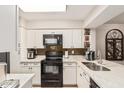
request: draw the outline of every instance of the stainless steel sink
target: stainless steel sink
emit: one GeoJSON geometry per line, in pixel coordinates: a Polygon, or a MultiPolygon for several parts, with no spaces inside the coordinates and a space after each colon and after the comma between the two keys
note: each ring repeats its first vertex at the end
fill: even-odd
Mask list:
{"type": "Polygon", "coordinates": [[[86,62],[82,62],[82,64],[83,64],[90,69],[94,71],[109,71],[111,70],[103,66],[98,65],[94,63],[86,62]]]}

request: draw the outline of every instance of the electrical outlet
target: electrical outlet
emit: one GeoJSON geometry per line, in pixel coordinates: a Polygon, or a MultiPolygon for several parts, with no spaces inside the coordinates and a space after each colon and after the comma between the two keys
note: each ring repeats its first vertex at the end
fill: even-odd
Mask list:
{"type": "Polygon", "coordinates": [[[72,50],[72,54],[74,54],[74,50],[72,50]]]}

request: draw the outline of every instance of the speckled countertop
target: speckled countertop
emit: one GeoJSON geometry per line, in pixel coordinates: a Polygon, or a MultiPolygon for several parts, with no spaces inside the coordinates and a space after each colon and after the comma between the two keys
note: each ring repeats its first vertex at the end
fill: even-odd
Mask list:
{"type": "MultiPolygon", "coordinates": [[[[106,88],[124,88],[124,65],[118,64],[111,61],[103,60],[102,59],[103,63],[102,64],[98,64],[97,60],[94,61],[90,61],[86,60],[83,56],[77,55],[70,55],[72,56],[68,56],[70,57],[68,58],[63,57],[63,62],[77,62],[77,65],[81,67],[88,75],[90,77],[101,87],[106,88]],[[91,62],[95,63],[99,65],[101,65],[110,69],[112,71],[93,71],[87,68],[86,66],[81,63],[84,62],[91,62]]],[[[38,56],[37,58],[28,60],[28,59],[21,61],[24,62],[41,62],[41,60],[45,59],[45,56],[38,56]]]]}

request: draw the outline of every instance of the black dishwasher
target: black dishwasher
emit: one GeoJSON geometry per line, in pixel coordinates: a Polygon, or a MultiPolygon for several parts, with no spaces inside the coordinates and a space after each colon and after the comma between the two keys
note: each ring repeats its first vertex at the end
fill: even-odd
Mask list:
{"type": "Polygon", "coordinates": [[[90,80],[90,88],[100,88],[91,77],[90,80]]]}

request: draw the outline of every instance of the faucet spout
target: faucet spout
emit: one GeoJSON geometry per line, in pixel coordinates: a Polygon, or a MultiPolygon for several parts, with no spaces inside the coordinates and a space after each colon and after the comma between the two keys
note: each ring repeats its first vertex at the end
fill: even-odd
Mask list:
{"type": "Polygon", "coordinates": [[[98,63],[101,64],[103,63],[102,59],[102,55],[100,50],[98,50],[98,63]]]}

